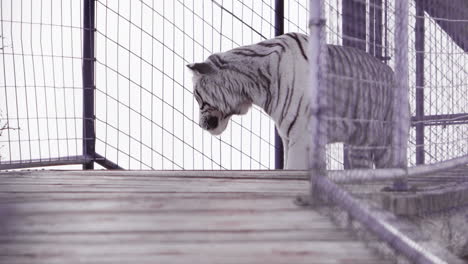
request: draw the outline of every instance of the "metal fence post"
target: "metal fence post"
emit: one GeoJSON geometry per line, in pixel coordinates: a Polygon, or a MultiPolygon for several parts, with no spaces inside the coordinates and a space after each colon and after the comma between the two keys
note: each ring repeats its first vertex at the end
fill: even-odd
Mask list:
{"type": "MultiPolygon", "coordinates": [[[[395,0],[395,31],[394,33],[396,46],[395,59],[395,74],[396,86],[393,107],[393,122],[392,135],[393,139],[392,144],[393,167],[407,169],[407,146],[410,121],[408,89],[409,85],[408,62],[408,16],[409,4],[407,0],[395,0]]],[[[408,189],[407,182],[407,178],[402,178],[404,179],[395,180],[393,184],[393,189],[399,191],[404,191],[408,189]]]]}
{"type": "Polygon", "coordinates": [[[326,44],[325,27],[326,21],[323,14],[324,4],[324,0],[310,0],[309,21],[310,36],[309,37],[309,85],[310,105],[308,130],[310,143],[309,156],[311,203],[317,204],[320,197],[320,191],[318,187],[318,183],[321,179],[326,177],[326,156],[327,128],[326,111],[327,107],[326,84],[326,75],[328,50],[326,44]]]}
{"type": "Polygon", "coordinates": [[[417,122],[416,127],[416,164],[425,164],[424,149],[424,104],[424,45],[425,39],[424,12],[423,1],[418,0],[415,2],[416,6],[415,45],[416,55],[416,118],[417,122]]]}
{"type": "Polygon", "coordinates": [[[95,58],[94,54],[95,48],[94,38],[95,28],[95,0],[83,0],[83,56],[82,67],[83,89],[83,155],[88,161],[83,165],[83,169],[94,169],[94,165],[93,161],[95,158],[95,140],[96,136],[95,131],[95,116],[94,109],[95,103],[94,94],[95,90],[94,81],[94,76],[95,58]]]}
{"type": "MultiPolygon", "coordinates": [[[[283,35],[284,31],[284,0],[275,0],[275,36],[283,35]]],[[[278,131],[276,127],[275,128],[275,169],[283,169],[284,167],[284,149],[282,140],[278,133],[278,131]]]]}
{"type": "Polygon", "coordinates": [[[378,58],[383,59],[382,52],[383,48],[382,41],[382,29],[383,25],[382,20],[382,11],[383,5],[382,0],[370,0],[369,17],[369,28],[370,26],[369,35],[369,51],[373,56],[378,58]]]}

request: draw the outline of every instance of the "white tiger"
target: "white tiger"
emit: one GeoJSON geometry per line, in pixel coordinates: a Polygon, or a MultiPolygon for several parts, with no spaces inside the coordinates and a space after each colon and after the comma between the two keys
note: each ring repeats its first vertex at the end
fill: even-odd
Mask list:
{"type": "MultiPolygon", "coordinates": [[[[194,95],[200,107],[200,126],[214,135],[218,135],[224,131],[231,116],[245,114],[253,104],[259,106],[274,120],[284,146],[285,169],[308,169],[308,141],[307,126],[309,109],[308,88],[308,43],[307,36],[299,33],[289,33],[256,44],[237,48],[226,52],[213,54],[204,62],[186,65],[193,71],[194,95]]],[[[325,110],[328,117],[328,143],[343,142],[350,145],[349,159],[351,168],[368,168],[374,165],[378,168],[390,167],[391,160],[390,149],[393,94],[395,83],[393,71],[388,66],[369,54],[357,49],[333,45],[328,45],[328,82],[327,97],[329,108],[325,110]]]]}

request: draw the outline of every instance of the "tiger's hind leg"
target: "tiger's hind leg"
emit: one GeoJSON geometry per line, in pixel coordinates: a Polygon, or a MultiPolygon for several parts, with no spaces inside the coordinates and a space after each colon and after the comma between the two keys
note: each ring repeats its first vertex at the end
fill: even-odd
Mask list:
{"type": "Polygon", "coordinates": [[[373,156],[376,168],[392,168],[392,159],[390,146],[387,147],[389,148],[381,149],[377,149],[373,150],[373,156]]]}
{"type": "MultiPolygon", "coordinates": [[[[374,151],[374,157],[376,168],[394,168],[395,166],[393,159],[391,146],[386,147],[388,148],[382,149],[378,149],[374,151]]],[[[389,191],[396,192],[394,191],[406,192],[410,190],[415,192],[416,188],[415,186],[410,186],[407,181],[407,178],[401,178],[393,181],[392,185],[384,187],[381,191],[389,191]]]]}
{"type": "Polygon", "coordinates": [[[369,169],[373,168],[372,153],[372,151],[368,149],[360,149],[351,147],[348,153],[348,157],[350,165],[350,169],[369,169]]]}

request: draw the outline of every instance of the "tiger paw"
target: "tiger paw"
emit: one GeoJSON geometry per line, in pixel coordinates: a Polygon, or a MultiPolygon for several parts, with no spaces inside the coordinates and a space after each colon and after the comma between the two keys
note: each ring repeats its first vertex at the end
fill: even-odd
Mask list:
{"type": "Polygon", "coordinates": [[[301,207],[308,207],[313,205],[313,203],[312,199],[310,195],[297,195],[294,200],[294,204],[301,207]]]}

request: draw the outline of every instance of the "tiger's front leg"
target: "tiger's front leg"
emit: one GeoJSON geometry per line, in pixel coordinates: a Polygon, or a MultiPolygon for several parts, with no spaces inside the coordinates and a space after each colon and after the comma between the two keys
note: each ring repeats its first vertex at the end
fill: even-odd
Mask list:
{"type": "Polygon", "coordinates": [[[305,136],[303,136],[298,139],[293,141],[294,140],[289,140],[287,159],[288,159],[285,168],[289,170],[307,170],[309,166],[308,163],[309,152],[308,154],[309,142],[305,139],[309,139],[305,136]]]}
{"type": "MultiPolygon", "coordinates": [[[[289,170],[307,170],[309,167],[309,141],[307,141],[308,137],[303,137],[293,142],[292,140],[289,141],[290,143],[288,147],[288,162],[285,168],[289,170]]],[[[298,194],[295,199],[294,202],[297,206],[306,207],[310,206],[314,204],[314,202],[310,195],[311,194],[298,194]]]]}
{"type": "Polygon", "coordinates": [[[283,154],[284,152],[283,159],[283,164],[284,162],[283,166],[286,170],[287,168],[288,160],[289,144],[289,140],[286,139],[282,137],[283,149],[283,154]]]}
{"type": "Polygon", "coordinates": [[[350,165],[350,169],[372,169],[374,165],[373,163],[372,156],[372,151],[368,149],[363,149],[353,148],[355,149],[350,149],[348,153],[349,157],[348,157],[350,165]]]}

